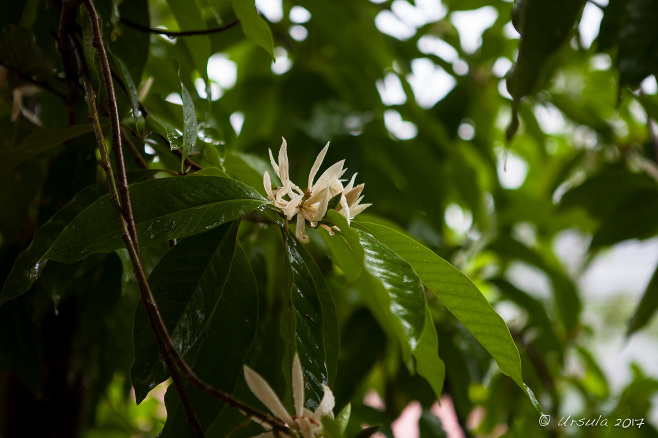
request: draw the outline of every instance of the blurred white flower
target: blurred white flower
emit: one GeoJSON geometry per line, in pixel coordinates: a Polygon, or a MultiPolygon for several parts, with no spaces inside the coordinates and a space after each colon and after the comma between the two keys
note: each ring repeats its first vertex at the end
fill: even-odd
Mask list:
{"type": "Polygon", "coordinates": [[[345,160],[341,160],[331,166],[315,181],[315,177],[323,161],[329,146],[329,142],[319,153],[310,171],[307,188],[304,192],[290,180],[286,141],[283,139],[278,158],[278,164],[274,159],[271,149],[269,152],[271,164],[282,183],[282,187],[272,188],[270,174],[265,170],[264,177],[264,185],[269,199],[275,206],[283,211],[289,222],[297,215],[296,226],[296,236],[298,240],[307,243],[309,239],[305,231],[307,220],[313,228],[323,219],[327,211],[329,201],[335,196],[340,194],[340,203],[337,209],[348,221],[371,204],[359,204],[363,198],[359,196],[364,187],[364,183],[354,188],[355,174],[348,185],[344,188],[340,179],[345,172],[344,166],[345,160]]]}
{"type": "MultiPolygon", "coordinates": [[[[303,438],[312,438],[322,435],[323,429],[321,418],[327,416],[333,419],[333,410],[336,401],[330,388],[323,384],[324,393],[320,404],[314,413],[304,407],[304,378],[298,354],[295,354],[293,361],[292,376],[293,394],[295,413],[291,416],[268,383],[257,373],[244,364],[244,377],[249,388],[256,397],[280,420],[293,430],[301,433],[303,438]]],[[[273,438],[277,436],[272,432],[267,432],[253,438],[273,438]]],[[[261,424],[265,428],[269,429],[269,425],[261,424]]]]}

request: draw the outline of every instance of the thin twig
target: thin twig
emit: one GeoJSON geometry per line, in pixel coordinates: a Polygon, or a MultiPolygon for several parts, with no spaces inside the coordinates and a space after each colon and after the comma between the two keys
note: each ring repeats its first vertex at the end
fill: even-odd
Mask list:
{"type": "Polygon", "coordinates": [[[163,35],[170,37],[176,37],[200,35],[204,35],[216,33],[228,30],[240,22],[237,19],[227,25],[215,28],[198,30],[178,31],[171,31],[164,29],[153,28],[139,24],[123,17],[119,21],[140,31],[163,35]]]}

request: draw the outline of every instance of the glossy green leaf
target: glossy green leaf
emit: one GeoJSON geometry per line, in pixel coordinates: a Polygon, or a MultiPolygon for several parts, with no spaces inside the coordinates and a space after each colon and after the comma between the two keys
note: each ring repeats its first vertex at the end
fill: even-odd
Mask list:
{"type": "Polygon", "coordinates": [[[288,262],[289,276],[289,285],[291,292],[291,303],[294,316],[294,333],[296,350],[299,355],[305,376],[306,392],[306,406],[313,411],[318,407],[323,395],[322,384],[332,385],[335,378],[339,344],[338,327],[334,303],[325,281],[315,262],[298,241],[291,234],[285,234],[285,239],[288,262]]]}
{"type": "MultiPolygon", "coordinates": [[[[196,30],[205,28],[205,22],[199,8],[196,0],[167,0],[167,3],[171,9],[174,17],[182,30],[196,30]]],[[[207,61],[211,54],[210,47],[210,42],[207,35],[197,35],[195,36],[188,36],[184,38],[184,42],[194,63],[195,67],[202,78],[207,81],[208,77],[207,72],[207,61]]]]}
{"type": "MultiPolygon", "coordinates": [[[[180,84],[183,110],[183,142],[182,149],[183,159],[192,152],[196,142],[198,128],[194,103],[181,78],[180,84]]],[[[177,60],[175,58],[173,61],[174,68],[179,76],[180,80],[180,66],[177,60]]]]}
{"type": "MultiPolygon", "coordinates": [[[[79,192],[71,202],[59,210],[42,226],[37,230],[29,247],[19,255],[0,292],[0,305],[26,292],[38,277],[45,266],[48,259],[45,255],[60,236],[70,222],[81,214],[97,200],[107,193],[107,185],[104,181],[87,187],[79,192]]],[[[129,173],[129,180],[136,181],[149,178],[158,172],[154,170],[133,173],[129,173]]]]}
{"type": "MultiPolygon", "coordinates": [[[[232,394],[242,376],[242,367],[255,335],[258,316],[258,293],[256,281],[245,252],[238,243],[235,247],[235,251],[228,276],[224,278],[218,278],[218,283],[210,282],[209,286],[222,291],[207,303],[197,303],[211,312],[207,317],[207,321],[203,327],[197,326],[192,330],[201,329],[196,341],[187,352],[185,358],[202,380],[216,388],[232,394]]],[[[172,385],[169,389],[166,397],[168,417],[160,437],[181,438],[195,436],[187,421],[187,418],[172,385]]],[[[224,405],[188,383],[188,392],[196,413],[202,426],[207,429],[219,414],[224,405]]],[[[186,321],[182,321],[181,334],[185,337],[190,328],[186,321]]],[[[191,251],[196,251],[197,246],[190,246],[191,251]]]]}
{"type": "Polygon", "coordinates": [[[652,276],[648,284],[633,316],[629,323],[628,332],[629,336],[644,327],[650,322],[658,308],[658,266],[652,276]]]}
{"type": "Polygon", "coordinates": [[[47,128],[40,130],[29,136],[14,149],[0,152],[0,171],[5,171],[34,157],[64,142],[88,133],[93,129],[90,123],[83,125],[76,125],[47,128]]]}
{"type": "Polygon", "coordinates": [[[427,248],[401,233],[384,226],[372,223],[359,223],[359,225],[374,235],[411,265],[425,285],[472,334],[496,361],[501,372],[511,377],[523,389],[523,381],[519,354],[505,321],[498,315],[472,281],[457,269],[427,248]]]}
{"type": "Polygon", "coordinates": [[[353,261],[342,261],[342,267],[347,263],[358,263],[363,271],[355,284],[362,298],[378,321],[383,330],[393,339],[397,338],[400,343],[405,361],[409,361],[412,353],[420,342],[425,322],[425,295],[423,286],[410,265],[387,247],[368,233],[350,228],[344,217],[331,209],[327,215],[328,219],[339,227],[341,231],[334,238],[341,238],[347,243],[354,257],[353,261]]]}
{"type": "Polygon", "coordinates": [[[274,61],[273,46],[273,38],[268,24],[260,17],[256,8],[254,0],[231,0],[234,12],[239,20],[243,31],[246,37],[255,44],[263,48],[270,56],[274,61]]]}
{"type": "MultiPolygon", "coordinates": [[[[179,237],[184,237],[208,230],[241,217],[268,202],[244,184],[228,178],[204,176],[155,179],[130,185],[130,191],[135,221],[140,242],[142,246],[179,237]]],[[[78,260],[90,254],[113,251],[123,247],[123,242],[112,206],[109,201],[109,195],[105,195],[72,219],[43,258],[67,262],[78,260]]]]}

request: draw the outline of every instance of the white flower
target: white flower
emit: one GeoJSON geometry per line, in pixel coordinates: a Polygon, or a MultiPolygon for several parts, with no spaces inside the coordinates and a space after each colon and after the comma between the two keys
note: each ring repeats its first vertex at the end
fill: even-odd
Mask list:
{"type": "MultiPolygon", "coordinates": [[[[275,416],[293,430],[300,432],[303,438],[311,438],[322,435],[323,429],[321,418],[325,416],[332,418],[335,401],[333,394],[329,388],[323,384],[324,395],[318,408],[313,413],[304,407],[304,378],[298,354],[295,354],[293,361],[292,376],[293,393],[295,414],[291,416],[268,383],[257,373],[246,365],[243,366],[245,380],[250,390],[275,416]]],[[[272,438],[276,436],[273,432],[267,432],[253,438],[272,438]]],[[[264,423],[262,427],[269,428],[264,423]]]]}
{"type": "Polygon", "coordinates": [[[319,153],[310,171],[307,188],[304,192],[290,180],[286,142],[284,138],[279,152],[278,163],[275,161],[271,149],[269,153],[272,167],[281,180],[282,187],[272,188],[270,174],[266,171],[264,175],[264,185],[269,199],[277,207],[283,211],[288,221],[292,220],[296,215],[296,238],[305,243],[310,241],[305,231],[306,221],[313,227],[317,227],[318,223],[326,215],[329,200],[340,193],[340,205],[338,209],[348,221],[371,204],[359,204],[363,198],[359,196],[363,189],[364,183],[354,188],[355,174],[347,187],[343,187],[340,177],[347,171],[343,167],[346,160],[342,160],[330,166],[315,182],[315,177],[321,165],[329,147],[329,142],[319,153]]]}

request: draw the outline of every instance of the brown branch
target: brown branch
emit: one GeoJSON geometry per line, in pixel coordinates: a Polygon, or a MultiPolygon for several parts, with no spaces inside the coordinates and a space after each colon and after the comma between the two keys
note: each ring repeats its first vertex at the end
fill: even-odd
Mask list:
{"type": "Polygon", "coordinates": [[[122,139],[120,129],[120,121],[110,66],[102,37],[102,33],[98,14],[92,0],[83,0],[86,9],[90,20],[93,37],[92,44],[97,53],[100,63],[104,86],[107,98],[112,136],[112,142],[118,175],[119,189],[121,200],[122,211],[128,223],[128,227],[137,252],[139,255],[139,247],[138,238],[131,205],[122,147],[122,139]]]}
{"type": "Polygon", "coordinates": [[[174,38],[176,37],[200,35],[204,35],[222,32],[228,30],[240,22],[237,19],[227,25],[215,28],[207,29],[183,31],[171,31],[164,29],[153,28],[139,24],[123,17],[121,17],[119,21],[125,24],[140,31],[163,35],[174,38]]]}

